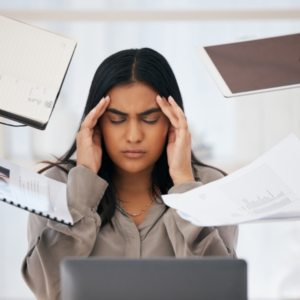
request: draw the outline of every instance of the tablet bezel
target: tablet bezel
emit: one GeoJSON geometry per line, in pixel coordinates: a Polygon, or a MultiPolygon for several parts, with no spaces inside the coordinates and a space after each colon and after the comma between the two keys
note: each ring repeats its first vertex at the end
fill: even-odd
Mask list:
{"type": "Polygon", "coordinates": [[[226,43],[216,44],[212,45],[200,46],[196,47],[196,51],[201,60],[210,74],[220,90],[224,97],[228,98],[241,96],[246,95],[261,93],[274,91],[300,87],[300,84],[288,85],[277,87],[250,91],[238,93],[232,93],[230,89],[221,75],[205,49],[205,47],[217,46],[227,44],[233,44],[237,43],[250,41],[257,40],[272,38],[286,36],[290,35],[299,34],[300,32],[293,33],[280,35],[269,36],[260,38],[248,39],[226,43]]]}

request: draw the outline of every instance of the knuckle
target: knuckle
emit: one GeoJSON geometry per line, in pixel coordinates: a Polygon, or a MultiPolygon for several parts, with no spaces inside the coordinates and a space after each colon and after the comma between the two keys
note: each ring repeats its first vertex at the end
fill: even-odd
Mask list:
{"type": "Polygon", "coordinates": [[[83,130],[81,129],[85,128],[86,124],[86,119],[81,125],[80,129],[83,130]]]}
{"type": "Polygon", "coordinates": [[[182,109],[180,113],[183,118],[187,120],[187,118],[183,111],[182,112],[182,109]]]}
{"type": "Polygon", "coordinates": [[[81,132],[81,135],[86,136],[89,132],[90,129],[88,128],[83,128],[81,132]]]}

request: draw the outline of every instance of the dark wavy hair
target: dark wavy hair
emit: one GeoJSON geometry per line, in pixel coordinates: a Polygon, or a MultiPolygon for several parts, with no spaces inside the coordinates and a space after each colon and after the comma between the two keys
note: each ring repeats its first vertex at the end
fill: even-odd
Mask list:
{"type": "MultiPolygon", "coordinates": [[[[182,98],[175,76],[167,60],[160,53],[148,48],[125,50],[115,53],[104,60],[97,69],[92,81],[87,101],[81,121],[82,122],[87,114],[96,106],[101,98],[106,95],[109,90],[116,86],[126,86],[138,82],[146,84],[155,90],[161,96],[167,98],[171,95],[183,111],[184,110],[182,98]]],[[[112,221],[117,205],[117,201],[113,179],[113,174],[114,170],[113,163],[106,150],[104,141],[102,141],[103,153],[101,167],[97,175],[110,183],[98,208],[98,213],[104,216],[103,224],[108,223],[113,226],[112,221]]],[[[166,145],[155,165],[152,176],[152,181],[150,195],[157,197],[157,187],[163,194],[167,194],[168,190],[174,185],[169,172],[166,149],[166,145]]],[[[76,150],[76,138],[67,152],[55,162],[45,161],[39,162],[48,164],[49,165],[41,170],[37,173],[41,173],[55,166],[67,173],[69,171],[62,166],[69,164],[76,166],[76,160],[70,159],[76,150]]],[[[192,151],[191,155],[193,172],[196,180],[200,180],[197,176],[195,165],[203,166],[215,169],[226,175],[226,173],[216,168],[207,165],[198,160],[192,151]]],[[[80,132],[80,125],[77,131],[80,132]]]]}

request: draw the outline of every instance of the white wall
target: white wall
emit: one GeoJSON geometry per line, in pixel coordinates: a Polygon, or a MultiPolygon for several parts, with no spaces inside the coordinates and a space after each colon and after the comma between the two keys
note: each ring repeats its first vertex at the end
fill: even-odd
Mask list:
{"type": "Polygon", "coordinates": [[[300,87],[294,89],[290,89],[267,93],[263,93],[249,96],[240,97],[235,100],[236,114],[236,160],[243,162],[249,162],[262,154],[288,135],[289,133],[294,132],[300,139],[300,87]]]}
{"type": "MultiPolygon", "coordinates": [[[[33,164],[40,159],[51,158],[50,154],[60,155],[67,150],[75,135],[92,77],[96,68],[105,57],[119,50],[134,47],[151,47],[163,54],[168,60],[173,68],[183,95],[187,117],[196,143],[197,137],[201,135],[202,142],[213,149],[212,163],[230,172],[250,162],[262,154],[292,131],[300,137],[300,91],[297,89],[229,99],[223,97],[194,52],[195,46],[229,42],[245,38],[252,38],[300,31],[300,20],[282,20],[224,21],[112,22],[29,22],[33,24],[78,40],[78,46],[56,107],[46,131],[40,132],[31,128],[5,128],[0,124],[0,155],[36,171],[39,167],[33,164]]],[[[292,291],[293,287],[287,286],[299,278],[300,252],[300,222],[241,225],[238,249],[238,256],[247,260],[249,267],[249,299],[267,299],[288,298],[287,290],[292,291]]],[[[0,299],[34,299],[21,277],[20,272],[21,262],[27,251],[26,230],[27,213],[0,202],[0,299]]],[[[211,8],[224,9],[247,8],[295,8],[300,6],[298,1],[220,1],[161,1],[146,2],[130,1],[127,6],[121,1],[73,1],[71,7],[78,9],[110,8],[145,9],[192,9],[211,8]]],[[[0,8],[25,9],[70,9],[68,2],[44,1],[22,1],[11,2],[0,0],[0,8]]]]}

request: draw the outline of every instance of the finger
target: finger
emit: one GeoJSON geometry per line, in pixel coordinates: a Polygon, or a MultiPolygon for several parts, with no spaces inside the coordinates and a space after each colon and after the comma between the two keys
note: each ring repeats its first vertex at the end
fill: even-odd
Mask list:
{"type": "Polygon", "coordinates": [[[181,146],[185,145],[184,147],[188,146],[189,149],[190,147],[190,134],[188,130],[187,118],[186,117],[183,111],[178,104],[177,104],[172,96],[169,96],[168,99],[170,104],[173,108],[177,118],[178,118],[178,129],[176,132],[176,136],[178,139],[178,140],[182,141],[181,146]]]}
{"type": "Polygon", "coordinates": [[[174,126],[172,125],[171,124],[168,132],[168,143],[174,143],[176,139],[176,130],[174,126]]]}
{"type": "Polygon", "coordinates": [[[162,98],[158,95],[156,98],[157,102],[161,109],[163,113],[167,116],[171,123],[175,128],[178,128],[178,119],[174,111],[173,107],[169,104],[165,98],[162,98]]]}
{"type": "Polygon", "coordinates": [[[169,96],[168,98],[169,102],[174,109],[174,113],[175,113],[178,119],[179,128],[181,128],[187,130],[188,128],[187,118],[186,117],[183,111],[180,107],[176,102],[172,96],[169,96]]]}
{"type": "Polygon", "coordinates": [[[97,121],[97,115],[99,114],[99,110],[103,109],[104,106],[105,108],[105,100],[103,97],[98,104],[93,108],[85,118],[82,124],[81,125],[81,130],[85,129],[86,128],[92,129],[95,125],[95,121],[97,121]]]}
{"type": "MultiPolygon", "coordinates": [[[[97,105],[96,108],[96,113],[95,115],[97,122],[100,117],[105,111],[110,102],[110,97],[108,94],[104,99],[104,106],[102,107],[99,106],[101,105],[97,105]]],[[[98,104],[100,104],[99,102],[98,104]]]]}
{"type": "Polygon", "coordinates": [[[84,121],[81,126],[82,129],[87,128],[94,128],[99,118],[103,113],[107,107],[110,101],[110,99],[108,95],[106,98],[102,98],[98,104],[94,107],[86,117],[84,121]]]}
{"type": "MultiPolygon", "coordinates": [[[[82,123],[78,137],[78,141],[79,141],[83,138],[92,138],[93,142],[94,140],[94,130],[99,119],[109,104],[110,100],[109,96],[105,97],[107,98],[102,98],[98,104],[95,107],[86,117],[83,123],[82,123]]],[[[99,129],[100,131],[100,126],[99,129]]]]}
{"type": "Polygon", "coordinates": [[[101,125],[97,124],[94,129],[93,136],[93,142],[97,145],[101,145],[101,138],[102,134],[101,131],[100,126],[101,125]]]}
{"type": "Polygon", "coordinates": [[[88,137],[88,139],[93,137],[94,131],[93,127],[92,129],[88,128],[84,128],[80,130],[81,131],[77,133],[76,137],[77,143],[79,143],[84,142],[88,137]]]}
{"type": "Polygon", "coordinates": [[[97,123],[100,117],[105,111],[110,102],[110,98],[111,97],[107,96],[102,100],[103,102],[103,104],[99,102],[95,108],[94,107],[95,111],[93,113],[94,117],[93,118],[92,126],[94,127],[97,123]]]}
{"type": "Polygon", "coordinates": [[[101,127],[99,123],[98,122],[94,128],[94,134],[101,135],[101,127]]]}

